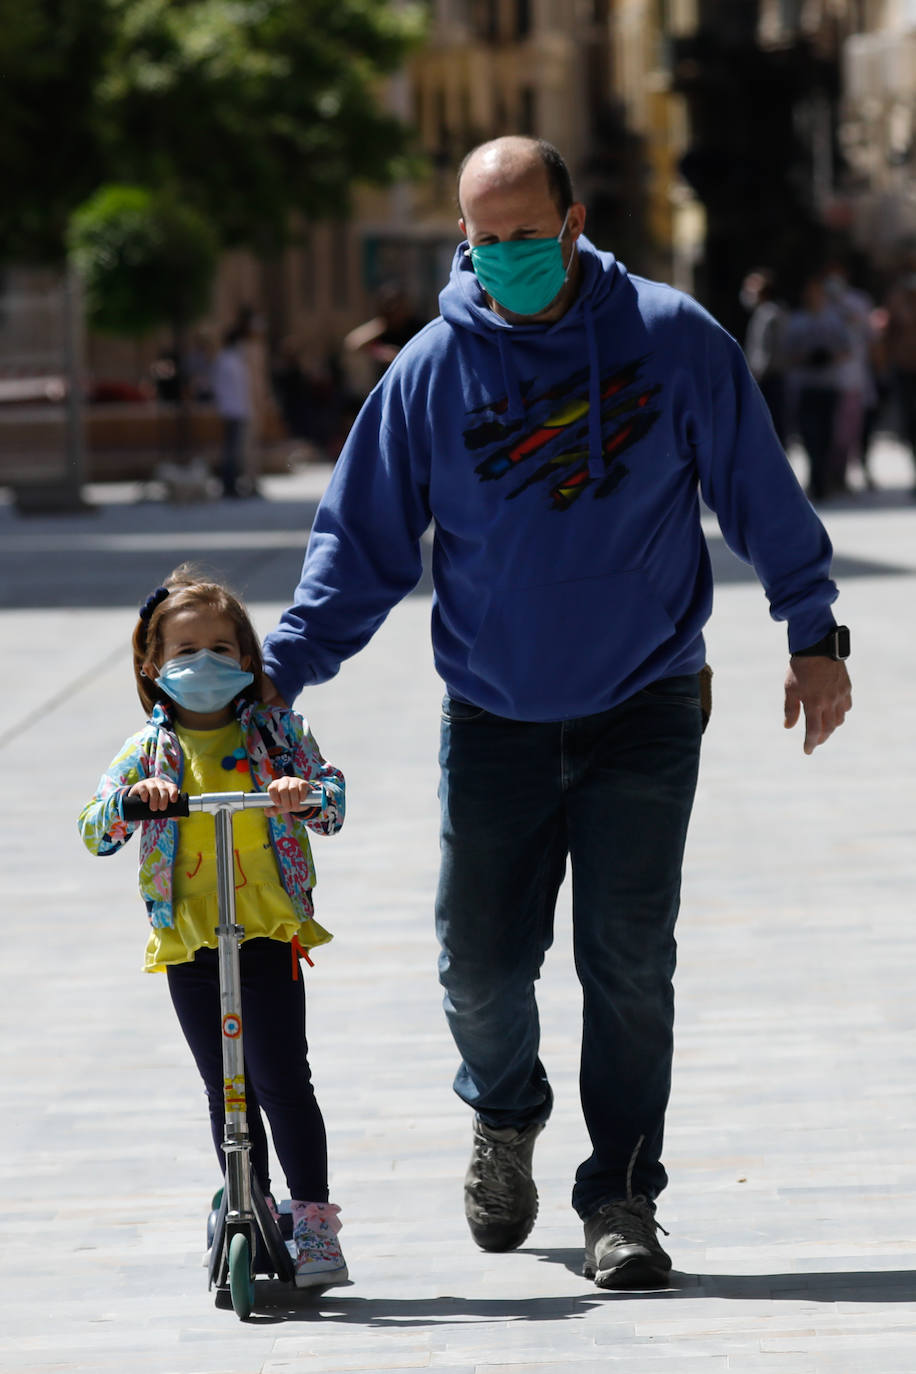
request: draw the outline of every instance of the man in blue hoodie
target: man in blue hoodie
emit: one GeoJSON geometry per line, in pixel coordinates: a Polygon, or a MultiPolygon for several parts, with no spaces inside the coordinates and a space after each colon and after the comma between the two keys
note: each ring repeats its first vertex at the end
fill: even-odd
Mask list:
{"type": "Polygon", "coordinates": [[[513,1250],[536,1221],[533,1147],[551,1112],[552,1094],[541,1060],[534,984],[552,938],[555,903],[568,858],[572,877],[575,963],[583,991],[581,1101],[593,1151],[576,1172],[572,1201],[585,1226],[585,1274],[607,1289],[666,1284],[672,1263],[658,1241],[654,1202],[667,1181],[660,1155],[672,1062],[674,938],[684,843],[694,794],[702,727],[703,627],[712,609],[712,575],[700,519],[700,496],[715,511],[729,547],[756,568],[776,619],[788,622],[785,725],[805,714],[805,753],[827,740],[851,706],[847,630],[834,622],[829,539],[791,471],[739,346],[698,304],[669,287],[635,277],[584,238],[585,213],[558,152],[539,140],[511,137],[484,144],[466,157],[459,177],[461,243],[435,319],[407,344],[368,398],[344,448],[315,519],[295,601],[264,645],[265,667],[279,697],[291,702],[304,686],[331,678],[421,577],[420,537],[434,523],[432,634],[435,662],[446,687],[441,732],[441,867],[436,906],[445,1011],[461,1057],[454,1088],[474,1111],[473,1151],[465,1182],[465,1211],[474,1240],[485,1250],[513,1250]]]}

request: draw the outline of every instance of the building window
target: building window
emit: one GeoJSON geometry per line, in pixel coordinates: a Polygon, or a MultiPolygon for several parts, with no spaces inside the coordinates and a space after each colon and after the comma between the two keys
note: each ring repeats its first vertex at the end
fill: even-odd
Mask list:
{"type": "Polygon", "coordinates": [[[520,40],[526,38],[530,35],[532,26],[531,11],[531,0],[515,0],[515,37],[520,40]]]}

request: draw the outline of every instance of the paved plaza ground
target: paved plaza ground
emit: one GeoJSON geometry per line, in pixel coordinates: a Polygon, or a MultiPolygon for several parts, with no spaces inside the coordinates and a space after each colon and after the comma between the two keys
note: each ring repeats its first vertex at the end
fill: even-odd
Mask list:
{"type": "Polygon", "coordinates": [[[348,780],[349,818],[341,835],[316,842],[319,918],[337,934],[309,974],[308,1031],[317,1090],[328,1123],[333,1199],[341,1205],[352,1283],[318,1297],[264,1285],[249,1323],[215,1307],[202,1266],[205,1215],[217,1180],[199,1081],[172,1014],[164,979],[139,972],[146,929],[131,850],[103,863],[82,850],[74,819],[115,749],[142,721],[131,683],[128,643],[138,602],[184,557],[208,561],[248,595],[260,630],[270,629],[296,580],[308,526],[328,470],[317,466],[265,481],[266,501],[174,507],[127,488],[92,488],[93,513],[29,519],[0,504],[2,958],[0,965],[2,1304],[0,1367],[6,1374],[315,1374],[435,1369],[463,1374],[727,1371],[731,1374],[912,1374],[916,1367],[916,815],[914,792],[916,510],[906,456],[884,440],[874,466],[882,489],[824,507],[841,588],[838,615],[853,628],[854,710],[842,731],[810,759],[781,721],[786,631],[770,622],[761,588],[708,528],[719,580],[709,643],[716,697],[688,851],[679,939],[677,1050],[665,1158],[672,1181],[659,1206],[675,1268],[670,1289],[650,1294],[604,1294],[580,1277],[582,1230],[568,1203],[573,1170],[586,1151],[576,1086],[580,1006],[565,898],[540,989],[544,1055],[557,1107],[534,1155],[542,1209],[531,1239],[513,1255],[482,1255],[467,1236],[460,1191],[469,1148],[470,1116],[450,1090],[456,1057],[441,1012],[430,912],[437,864],[436,749],[441,688],[430,665],[428,580],[397,608],[366,651],[297,703],[348,780]]]}

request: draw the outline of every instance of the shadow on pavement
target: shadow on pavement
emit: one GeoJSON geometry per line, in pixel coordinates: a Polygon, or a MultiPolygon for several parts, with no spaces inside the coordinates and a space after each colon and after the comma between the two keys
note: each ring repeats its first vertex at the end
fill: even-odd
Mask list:
{"type": "MultiPolygon", "coordinates": [[[[102,506],[93,515],[22,519],[0,516],[0,609],[33,609],[137,607],[174,567],[186,560],[202,566],[227,583],[248,602],[288,603],[299,580],[304,552],[317,505],[315,500],[251,501],[175,507],[156,502],[102,506]]],[[[424,540],[424,569],[413,595],[431,595],[428,542],[424,540]]]]}
{"type": "Polygon", "coordinates": [[[499,1321],[547,1322],[580,1317],[604,1300],[596,1290],[587,1294],[561,1297],[499,1298],[469,1298],[447,1295],[413,1299],[344,1297],[338,1292],[317,1294],[276,1283],[258,1284],[255,1309],[246,1324],[269,1324],[285,1321],[302,1322],[317,1321],[396,1329],[477,1322],[484,1324],[499,1321]]]}
{"type": "MultiPolygon", "coordinates": [[[[100,505],[89,514],[20,518],[8,508],[0,510],[0,609],[34,609],[136,607],[174,566],[186,560],[200,564],[228,583],[248,601],[287,604],[300,577],[302,560],[318,499],[294,498],[176,506],[154,500],[100,505]]],[[[706,534],[716,585],[755,582],[756,573],[732,554],[718,532],[706,534]]],[[[832,571],[838,581],[862,577],[913,575],[915,567],[836,554],[832,571]]],[[[431,596],[431,536],[429,532],[423,542],[423,572],[412,595],[431,596]]]]}
{"type": "MultiPolygon", "coordinates": [[[[810,1271],[752,1275],[728,1274],[692,1274],[674,1270],[668,1288],[652,1290],[639,1290],[639,1298],[654,1297],[660,1299],[709,1298],[770,1301],[801,1300],[830,1303],[841,1302],[916,1302],[916,1270],[810,1271]]],[[[546,1262],[560,1265],[576,1275],[581,1274],[582,1249],[529,1249],[525,1248],[527,1252],[546,1262]]],[[[632,1291],[602,1290],[602,1297],[624,1300],[634,1295],[632,1291]]]]}
{"type": "MultiPolygon", "coordinates": [[[[757,582],[757,576],[752,568],[737,558],[731,551],[721,536],[706,534],[715,585],[720,586],[745,582],[757,582]]],[[[840,582],[859,577],[894,576],[911,576],[915,568],[835,553],[831,569],[831,577],[840,582]]]]}
{"type": "MultiPolygon", "coordinates": [[[[663,1289],[635,1290],[600,1290],[590,1287],[586,1293],[566,1296],[535,1296],[530,1298],[437,1296],[414,1298],[351,1298],[340,1291],[296,1290],[276,1281],[260,1281],[249,1325],[273,1325],[285,1322],[333,1322],[379,1329],[404,1329],[453,1324],[490,1323],[497,1321],[544,1322],[582,1318],[592,1308],[606,1302],[724,1299],[767,1302],[872,1303],[913,1303],[916,1299],[916,1272],[906,1270],[775,1273],[754,1275],[672,1273],[670,1286],[663,1289]]],[[[527,1252],[580,1274],[582,1248],[533,1251],[527,1252]]]]}

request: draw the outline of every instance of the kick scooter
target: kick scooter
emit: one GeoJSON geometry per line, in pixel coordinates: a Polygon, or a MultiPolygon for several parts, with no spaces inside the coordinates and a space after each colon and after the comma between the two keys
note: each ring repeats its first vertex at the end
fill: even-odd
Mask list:
{"type": "MultiPolygon", "coordinates": [[[[232,828],[234,813],[249,808],[263,809],[276,805],[268,793],[221,792],[190,796],[184,792],[164,810],[153,811],[139,798],[125,798],[122,811],[125,821],[187,817],[191,811],[206,812],[214,816],[219,923],[216,928],[219,970],[225,1123],[223,1148],[226,1162],[225,1184],[213,1224],[208,1271],[208,1288],[217,1285],[217,1305],[228,1290],[232,1307],[242,1321],[249,1317],[254,1306],[256,1272],[291,1283],[295,1276],[293,1259],[250,1165],[250,1140],[247,1123],[239,951],[245,929],[236,923],[232,828]]],[[[306,809],[325,809],[324,791],[319,787],[311,791],[306,809]]]]}

